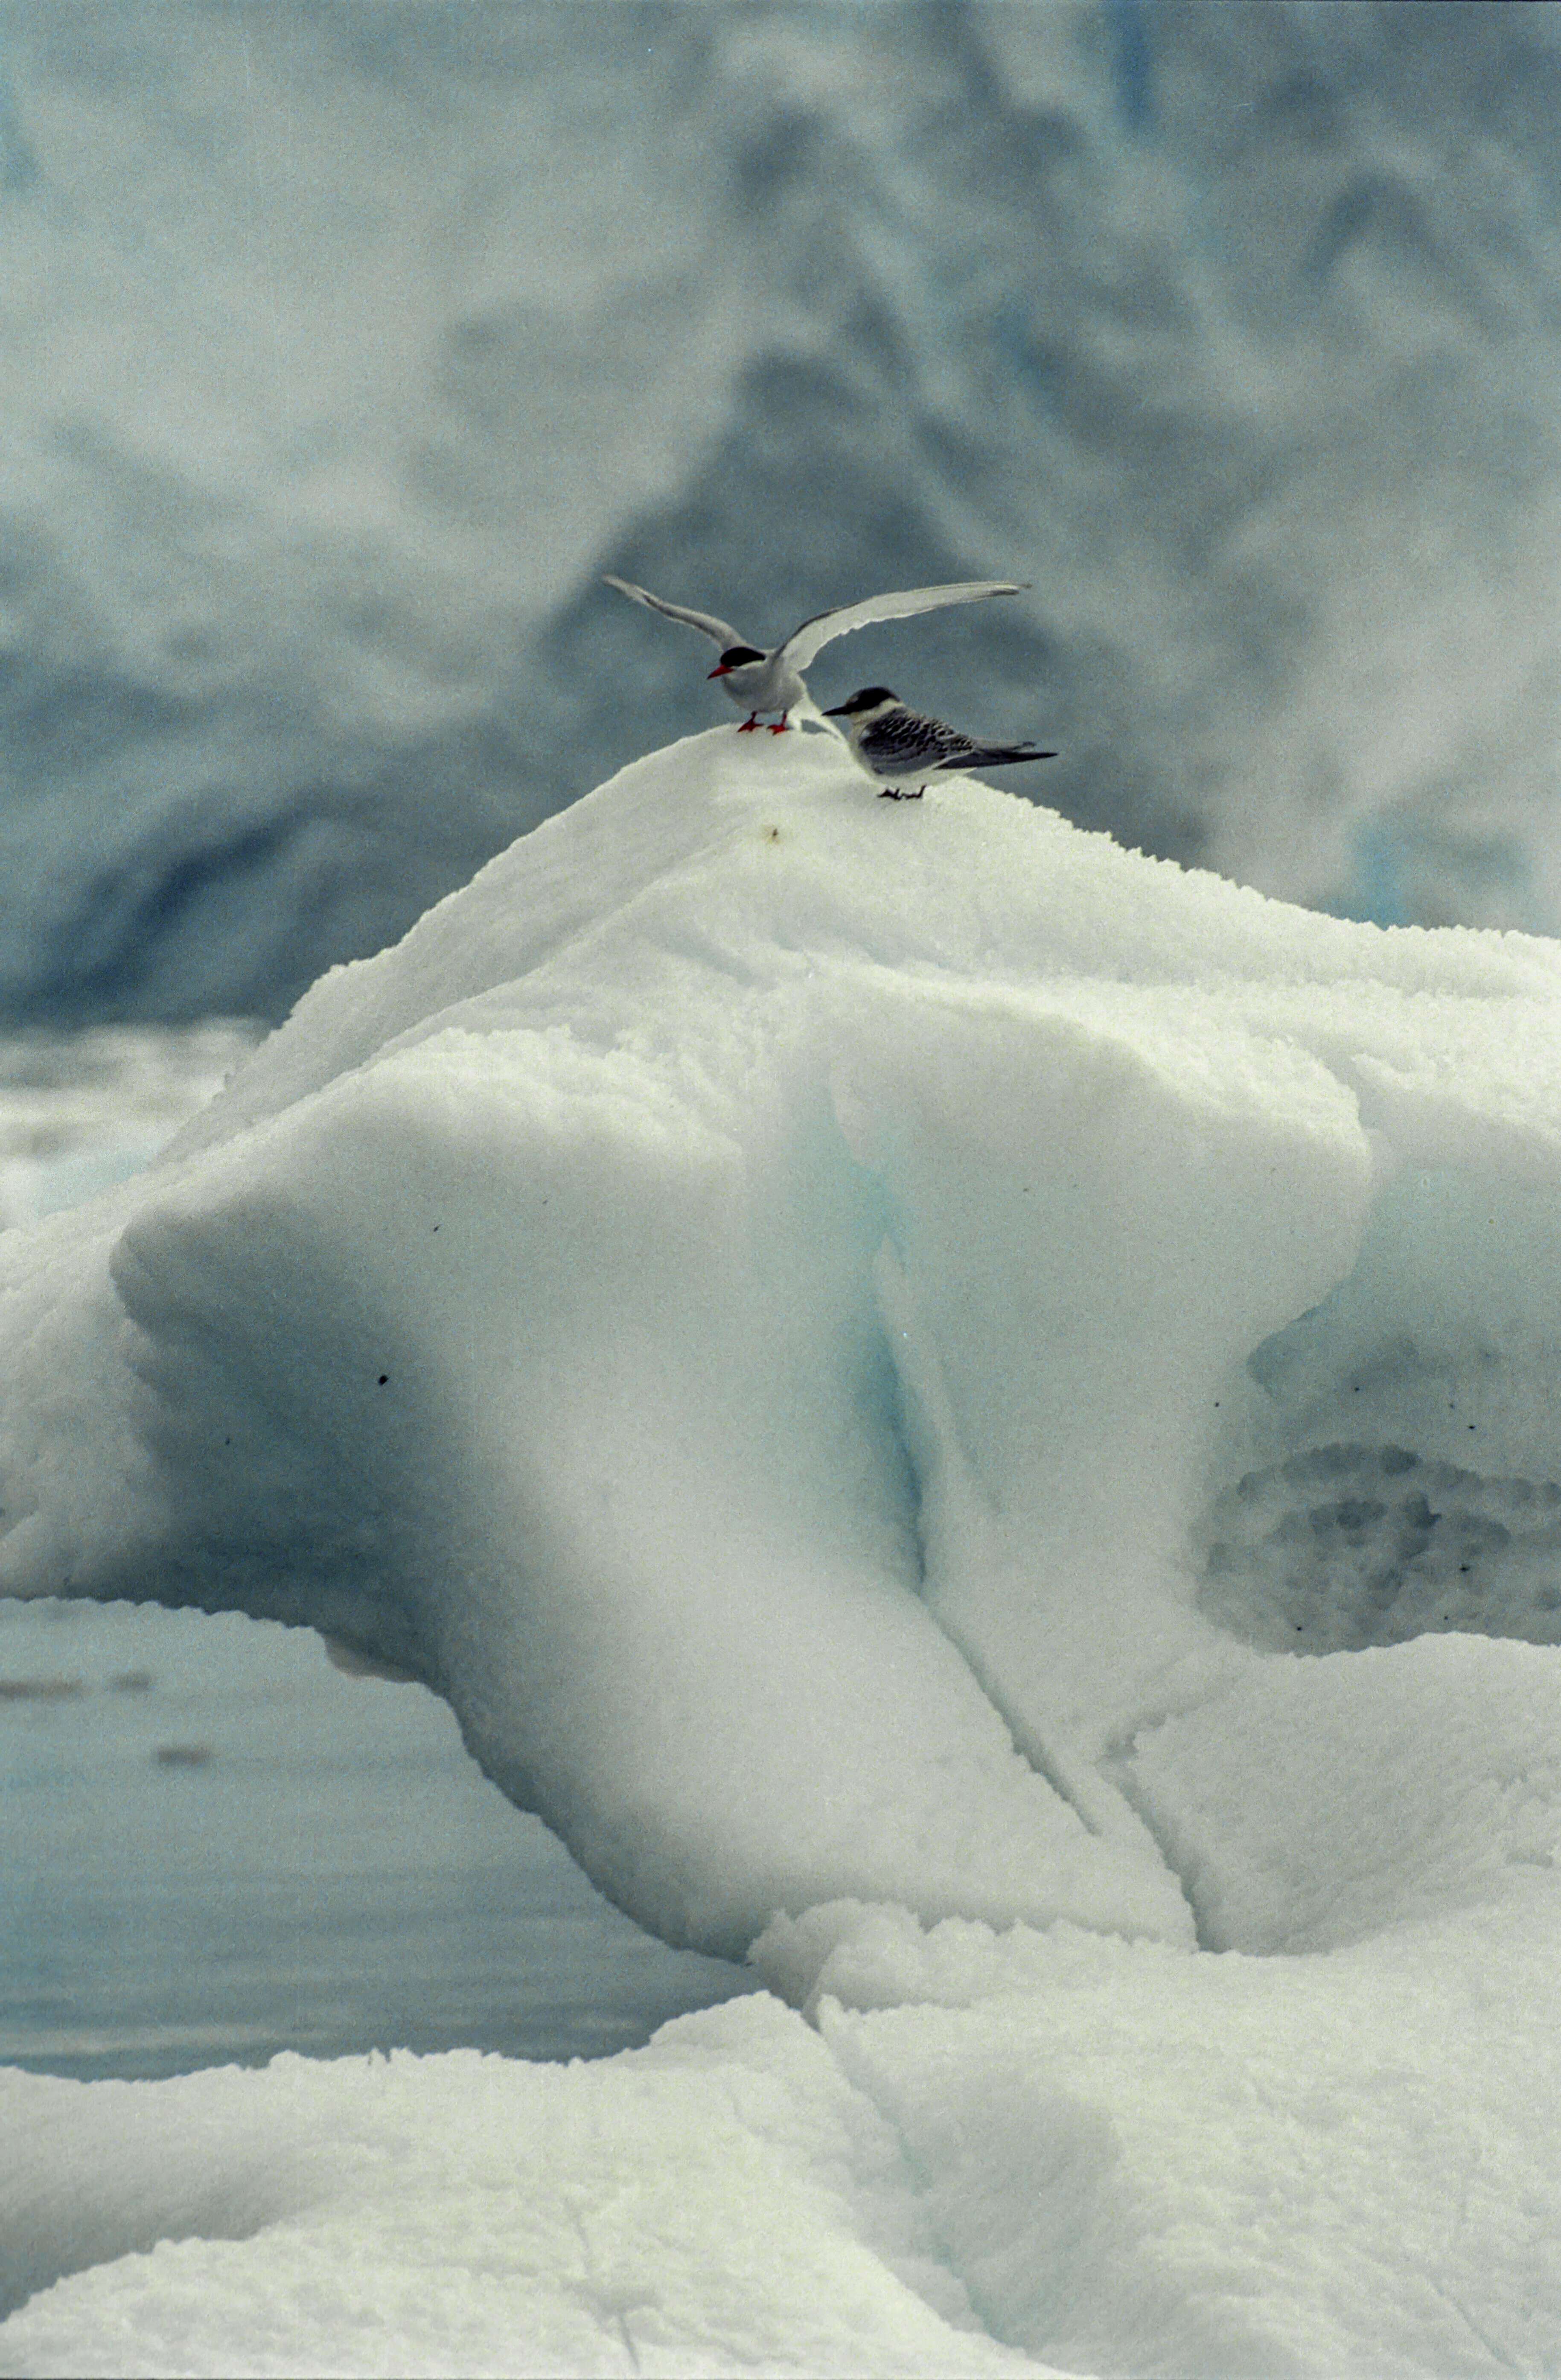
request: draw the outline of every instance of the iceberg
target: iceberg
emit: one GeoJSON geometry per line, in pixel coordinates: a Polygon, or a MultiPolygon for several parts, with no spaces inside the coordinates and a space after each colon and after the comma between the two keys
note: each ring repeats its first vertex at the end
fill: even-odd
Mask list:
{"type": "Polygon", "coordinates": [[[1379,928],[1314,915],[1133,851],[968,779],[884,805],[829,736],[740,737],[721,728],[650,755],[520,840],[384,953],[329,973],[148,1172],[0,1244],[5,1270],[0,1588],[237,1610],[320,1630],[349,1662],[420,1677],[450,1702],[474,1756],[624,1910],[670,1942],[750,1959],[763,1991],[668,2025],[646,2049],[567,2070],[477,2057],[307,2062],[128,2086],[5,2076],[8,2369],[72,2370],[1480,2372],[1561,2361],[1556,2068],[1550,2040],[1561,1811],[1561,1456],[1555,1287],[1561,1247],[1561,949],[1515,933],[1379,928]]]}

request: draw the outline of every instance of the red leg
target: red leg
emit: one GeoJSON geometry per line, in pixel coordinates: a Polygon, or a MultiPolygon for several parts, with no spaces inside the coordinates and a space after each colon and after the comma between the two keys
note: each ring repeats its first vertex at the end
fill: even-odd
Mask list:
{"type": "Polygon", "coordinates": [[[747,720],[739,725],[737,732],[741,733],[750,733],[755,732],[759,723],[757,711],[747,720]]]}
{"type": "Polygon", "coordinates": [[[788,711],[783,711],[779,723],[770,725],[770,731],[774,735],[787,732],[788,711]]]}

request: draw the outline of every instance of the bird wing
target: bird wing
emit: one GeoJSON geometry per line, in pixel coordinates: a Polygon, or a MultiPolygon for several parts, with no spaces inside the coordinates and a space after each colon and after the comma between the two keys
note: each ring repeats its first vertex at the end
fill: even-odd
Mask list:
{"type": "Polygon", "coordinates": [[[640,587],[607,574],[604,581],[628,597],[671,619],[693,627],[708,638],[723,651],[746,641],[733,627],[719,619],[661,599],[640,587]]]}
{"type": "Polygon", "coordinates": [[[884,593],[851,605],[819,613],[803,622],[778,650],[775,659],[783,659],[796,671],[805,670],[826,643],[877,622],[906,617],[943,607],[1029,590],[1023,582],[957,582],[949,584],[884,593]]]}
{"type": "Polygon", "coordinates": [[[878,768],[891,771],[900,766],[932,769],[952,764],[943,757],[952,752],[955,756],[952,765],[965,766],[976,747],[954,730],[902,707],[877,719],[861,735],[861,749],[878,768]]]}

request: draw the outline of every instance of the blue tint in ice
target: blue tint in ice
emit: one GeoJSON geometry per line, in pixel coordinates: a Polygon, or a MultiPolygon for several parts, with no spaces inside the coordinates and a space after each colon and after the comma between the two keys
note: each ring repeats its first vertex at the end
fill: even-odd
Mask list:
{"type": "Polygon", "coordinates": [[[1140,133],[1150,128],[1153,119],[1153,72],[1150,0],[1107,0],[1116,37],[1116,90],[1122,120],[1130,132],[1140,133]]]}
{"type": "MultiPolygon", "coordinates": [[[[434,1683],[491,1776],[549,1819],[612,1896],[672,1938],[747,1951],[760,1990],[674,2021],[642,2048],[567,2068],[493,2057],[298,2058],[140,2084],[0,2073],[0,2357],[26,2372],[519,2372],[1446,2374],[1561,2364],[1561,2087],[1552,2037],[1561,1920],[1561,949],[1522,937],[1350,924],[1144,858],[968,780],[891,807],[823,736],[746,739],[727,727],[649,757],[506,854],[382,957],[328,977],[146,1175],[0,1242],[0,1561],[10,1594],[156,1597],[302,1621],[434,1683]]],[[[194,1861],[206,1806],[289,1828],[326,1876],[335,1852],[249,1720],[226,1766],[168,1736],[168,1840],[194,1861]]]]}
{"type": "Polygon", "coordinates": [[[1375,821],[1362,825],[1355,836],[1358,895],[1348,906],[1347,913],[1381,927],[1398,926],[1410,922],[1406,913],[1403,879],[1403,854],[1396,833],[1389,823],[1375,821]]]}
{"type": "Polygon", "coordinates": [[[37,157],[28,140],[19,115],[13,89],[0,67],[0,189],[13,197],[30,188],[39,176],[37,157]]]}

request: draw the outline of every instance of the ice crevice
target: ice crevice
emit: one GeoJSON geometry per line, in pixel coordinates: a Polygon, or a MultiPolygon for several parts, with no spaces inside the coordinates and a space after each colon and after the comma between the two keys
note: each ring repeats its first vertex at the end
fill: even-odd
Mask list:
{"type": "Polygon", "coordinates": [[[1021,1713],[1007,1705],[1001,1678],[984,1670],[979,1648],[961,1640],[957,1623],[942,1617],[940,1590],[951,1548],[957,1547],[960,1559],[979,1564],[991,1559],[998,1517],[959,1442],[957,1424],[936,1355],[918,1324],[902,1261],[886,1235],[874,1260],[873,1279],[888,1350],[899,1387],[902,1436],[914,1492],[922,1594],[1008,1729],[1017,1748],[1034,1771],[1076,1814],[1088,1833],[1099,1837],[1107,1831],[1100,1805],[1106,1791],[1101,1779],[1076,1770],[1049,1748],[1021,1713]]]}
{"type": "MultiPolygon", "coordinates": [[[[1490,1630],[1491,1660],[1555,1650],[1559,1318],[1532,1285],[1560,1278],[1561,974],[1553,950],[1512,936],[1385,932],[1305,914],[1133,854],[970,782],[934,788],[909,831],[827,738],[757,758],[726,728],[652,756],[515,845],[384,953],[325,978],[157,1168],[95,1204],[8,1242],[0,1469],[9,1589],[165,1597],[302,1622],[445,1694],[477,1759],[513,1798],[539,1810],[612,1898],[667,1938],[738,1955],[820,1908],[901,1906],[918,1925],[1081,1925],[1127,1941],[1267,1947],[1322,1920],[1258,1904],[1255,1802],[1237,1790],[1261,1722],[1277,1794],[1374,1789],[1403,1752],[1338,1735],[1331,1780],[1307,1753],[1308,1711],[1347,1728],[1340,1659],[1389,1658],[1440,1708],[1429,1644],[1490,1630]]],[[[1512,1859],[1548,1839],[1513,1806],[1512,1859]]]]}
{"type": "Polygon", "coordinates": [[[749,1957],[758,1990],[667,2027],[642,2051],[567,2070],[467,2054],[182,2077],[118,2104],[1,2093],[35,2167],[70,2137],[86,2270],[51,2275],[33,2227],[3,2347],[18,2370],[150,2369],[228,2369],[235,2337],[285,2338],[292,2369],[338,2368],[317,2312],[351,2289],[364,2368],[486,2368],[477,2339],[526,2338],[538,2368],[1299,2375],[1561,2369],[1561,2081],[1551,2039],[1561,1914],[1561,951],[1509,935],[1378,932],[1146,860],[970,781],[931,788],[910,828],[822,737],[757,757],[729,726],[648,758],[513,847],[389,951],[324,978],[156,1167],[87,1207],[0,1239],[0,1498],[6,1591],[167,1597],[306,1624],[444,1693],[487,1774],[550,1823],[604,1891],[665,1938],[749,1957]],[[187,2236],[175,2190],[143,2252],[139,2178],[204,2113],[245,2155],[183,2162],[212,2204],[187,2236]],[[409,2222],[445,2227],[459,2281],[408,2287],[409,2222]]]}

